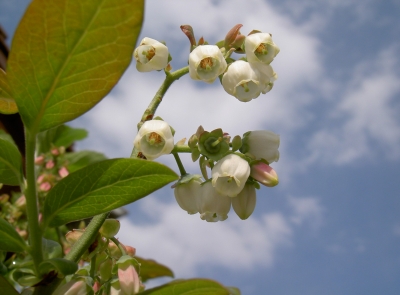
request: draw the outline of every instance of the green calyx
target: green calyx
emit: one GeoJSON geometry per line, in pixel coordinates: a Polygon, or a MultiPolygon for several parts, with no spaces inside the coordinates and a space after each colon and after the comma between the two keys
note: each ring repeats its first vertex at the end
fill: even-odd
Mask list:
{"type": "Polygon", "coordinates": [[[229,150],[229,143],[224,139],[224,135],[222,129],[217,129],[211,132],[204,131],[200,136],[198,146],[201,154],[215,161],[217,161],[223,157],[229,150]]]}

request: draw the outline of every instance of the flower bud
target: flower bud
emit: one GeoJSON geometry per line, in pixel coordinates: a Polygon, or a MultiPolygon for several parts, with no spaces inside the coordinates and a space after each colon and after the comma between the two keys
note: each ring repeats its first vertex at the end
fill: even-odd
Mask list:
{"type": "Polygon", "coordinates": [[[250,167],[247,161],[243,159],[239,156],[234,154],[229,154],[217,162],[216,164],[212,169],[212,184],[219,193],[226,196],[233,197],[237,196],[243,188],[250,174],[250,167]]]}
{"type": "Polygon", "coordinates": [[[45,192],[49,191],[51,188],[51,184],[49,182],[45,182],[41,184],[40,185],[39,187],[40,191],[45,192]]]}
{"type": "Polygon", "coordinates": [[[279,153],[278,149],[280,144],[280,139],[279,135],[271,131],[263,130],[259,130],[255,131],[249,131],[243,135],[243,144],[240,150],[243,153],[248,153],[252,155],[256,159],[264,159],[270,164],[275,161],[279,161],[279,153]]]}
{"type": "Polygon", "coordinates": [[[234,48],[236,52],[241,53],[243,53],[242,48],[241,48],[245,40],[245,36],[241,34],[239,30],[244,25],[240,24],[237,24],[228,32],[225,38],[224,42],[224,46],[226,50],[228,50],[232,48],[234,48]]]}
{"type": "Polygon", "coordinates": [[[99,231],[101,235],[102,235],[107,238],[111,238],[115,236],[119,231],[120,227],[120,223],[119,220],[113,219],[108,219],[106,220],[105,220],[99,231]]]}
{"type": "Polygon", "coordinates": [[[236,197],[232,198],[232,206],[237,215],[243,220],[247,219],[253,212],[255,208],[256,202],[256,190],[253,184],[246,184],[243,189],[236,197]]]}
{"type": "Polygon", "coordinates": [[[66,167],[62,167],[58,172],[59,176],[62,178],[64,178],[69,175],[69,173],[66,167]]]}
{"type": "Polygon", "coordinates": [[[164,154],[169,154],[173,150],[174,146],[174,139],[171,130],[170,126],[165,122],[160,120],[152,120],[144,122],[137,135],[134,140],[134,144],[135,148],[141,152],[148,160],[153,160],[164,154]]]}
{"type": "Polygon", "coordinates": [[[55,165],[54,161],[53,160],[49,160],[45,165],[46,169],[52,169],[55,165]]]}
{"type": "Polygon", "coordinates": [[[140,288],[140,282],[138,274],[133,264],[137,261],[135,259],[127,255],[120,258],[116,263],[118,267],[118,276],[120,287],[122,294],[127,295],[132,295],[138,293],[140,288]]]}
{"type": "Polygon", "coordinates": [[[177,202],[179,206],[190,214],[194,214],[199,212],[198,204],[201,193],[201,184],[202,182],[199,175],[188,175],[183,178],[175,185],[174,194],[177,202]]]}
{"type": "Polygon", "coordinates": [[[134,56],[137,62],[136,67],[139,72],[147,72],[155,70],[161,70],[168,65],[168,58],[169,54],[167,46],[156,40],[146,37],[141,41],[139,46],[134,50],[134,56]]]}
{"type": "Polygon", "coordinates": [[[43,155],[41,155],[35,158],[35,164],[37,165],[41,165],[43,164],[45,159],[43,155]]]}
{"type": "Polygon", "coordinates": [[[66,236],[65,237],[68,243],[72,245],[81,237],[84,232],[84,230],[80,229],[74,229],[71,231],[67,232],[66,236]]]}
{"type": "Polygon", "coordinates": [[[60,286],[51,294],[56,295],[82,295],[93,294],[93,290],[91,286],[90,286],[85,282],[86,281],[81,279],[77,280],[78,279],[72,279],[72,280],[63,285],[60,286]]]}
{"type": "Polygon", "coordinates": [[[132,257],[134,257],[136,253],[136,249],[133,247],[126,245],[125,246],[126,254],[132,257]]]}
{"type": "Polygon", "coordinates": [[[271,34],[267,33],[255,33],[246,37],[245,42],[245,50],[248,62],[252,63],[255,62],[261,62],[266,64],[270,64],[273,60],[280,50],[272,40],[271,34]]]}
{"type": "Polygon", "coordinates": [[[17,208],[21,210],[25,210],[26,206],[26,199],[25,195],[21,195],[15,202],[14,204],[17,208]]]}
{"type": "Polygon", "coordinates": [[[269,187],[273,187],[277,185],[279,183],[278,176],[274,169],[268,165],[262,162],[257,163],[251,166],[251,171],[250,176],[261,183],[262,184],[269,187]]]}
{"type": "Polygon", "coordinates": [[[208,222],[213,222],[222,221],[228,218],[228,214],[230,210],[231,204],[231,198],[221,194],[212,186],[211,182],[206,182],[203,186],[202,184],[201,195],[199,201],[199,208],[200,216],[202,220],[206,220],[208,222]]]}
{"type": "Polygon", "coordinates": [[[214,45],[200,45],[191,52],[189,56],[189,74],[192,79],[197,80],[201,80],[208,83],[212,83],[215,79],[225,71],[227,64],[218,46],[214,45]]]}
{"type": "Polygon", "coordinates": [[[239,100],[243,102],[247,102],[258,97],[262,90],[259,76],[259,72],[254,69],[250,63],[241,60],[237,60],[231,64],[226,72],[223,76],[222,81],[222,85],[225,91],[229,94],[235,97],[239,100]]]}
{"type": "Polygon", "coordinates": [[[107,281],[111,278],[112,274],[112,270],[113,264],[112,259],[106,259],[106,260],[102,262],[99,266],[99,272],[101,277],[103,281],[107,281]]]}

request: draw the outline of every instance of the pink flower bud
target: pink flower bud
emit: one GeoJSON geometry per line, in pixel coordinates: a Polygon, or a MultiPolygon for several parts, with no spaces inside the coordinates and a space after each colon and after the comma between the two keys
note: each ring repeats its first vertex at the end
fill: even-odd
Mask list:
{"type": "Polygon", "coordinates": [[[250,176],[261,183],[262,184],[269,187],[273,187],[277,185],[279,183],[278,176],[274,169],[268,165],[262,162],[257,163],[251,166],[251,171],[250,176]]]}
{"type": "Polygon", "coordinates": [[[58,156],[60,154],[58,148],[55,148],[51,150],[51,154],[55,156],[58,156]]]}
{"type": "Polygon", "coordinates": [[[62,167],[58,172],[58,174],[61,175],[59,176],[63,178],[67,176],[68,176],[69,173],[67,169],[65,168],[67,167],[62,167]]]}
{"type": "Polygon", "coordinates": [[[41,184],[40,184],[39,188],[42,192],[46,192],[50,190],[51,188],[51,184],[49,182],[45,182],[41,184]]]}
{"type": "Polygon", "coordinates": [[[126,252],[129,256],[134,257],[136,253],[136,249],[133,247],[129,246],[125,246],[126,250],[126,252]]]}
{"type": "Polygon", "coordinates": [[[118,276],[121,290],[122,294],[131,295],[138,293],[140,288],[140,280],[137,272],[134,266],[135,260],[129,256],[125,255],[120,258],[117,263],[118,267],[118,276]]]}
{"type": "Polygon", "coordinates": [[[45,175],[44,174],[40,174],[42,175],[39,175],[37,179],[37,183],[39,184],[43,183],[45,179],[45,175]]]}
{"type": "Polygon", "coordinates": [[[53,168],[55,164],[54,165],[54,161],[51,160],[47,162],[45,166],[47,170],[48,169],[52,169],[53,168]]]}
{"type": "Polygon", "coordinates": [[[81,295],[88,294],[93,291],[92,289],[89,285],[88,286],[84,280],[80,280],[72,279],[72,280],[65,284],[57,288],[53,295],[81,295]]]}
{"type": "Polygon", "coordinates": [[[35,158],[35,163],[36,165],[40,165],[44,163],[44,156],[42,155],[39,156],[35,158]]]}

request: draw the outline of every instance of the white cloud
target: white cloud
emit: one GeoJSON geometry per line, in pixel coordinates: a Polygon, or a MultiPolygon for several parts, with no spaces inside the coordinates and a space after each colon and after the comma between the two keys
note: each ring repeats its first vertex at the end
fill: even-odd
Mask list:
{"type": "Polygon", "coordinates": [[[242,221],[234,217],[234,212],[230,213],[229,221],[210,224],[200,220],[199,216],[189,216],[174,203],[160,203],[150,197],[141,202],[143,211],[155,219],[152,223],[137,226],[131,223],[127,218],[121,220],[121,230],[118,236],[123,243],[129,244],[135,247],[139,256],[156,259],[172,268],[178,277],[188,277],[196,275],[199,266],[220,266],[234,270],[244,269],[249,270],[256,265],[260,266],[269,267],[274,263],[274,256],[277,249],[291,244],[292,229],[283,215],[277,212],[265,214],[259,219],[250,219],[246,221],[242,221]]]}
{"type": "Polygon", "coordinates": [[[364,62],[355,69],[352,80],[346,85],[343,97],[338,97],[338,102],[328,114],[326,121],[321,124],[321,128],[315,132],[309,144],[311,155],[307,160],[312,161],[320,161],[325,163],[346,164],[361,158],[369,158],[379,160],[386,158],[392,159],[399,158],[400,154],[398,147],[400,143],[400,121],[398,115],[400,108],[398,101],[400,93],[399,76],[395,70],[399,63],[394,48],[380,52],[376,62],[364,62]]]}
{"type": "Polygon", "coordinates": [[[121,229],[118,236],[122,242],[131,245],[137,249],[137,255],[147,258],[152,258],[172,268],[178,277],[191,277],[196,275],[201,267],[221,267],[235,271],[251,270],[258,266],[265,268],[270,268],[275,264],[281,250],[294,245],[293,233],[303,222],[308,221],[307,226],[315,227],[311,224],[315,222],[321,224],[322,220],[321,216],[323,209],[314,198],[288,198],[291,211],[288,216],[279,211],[267,212],[257,218],[253,216],[245,221],[238,219],[232,210],[227,221],[215,223],[210,223],[200,220],[199,215],[189,215],[174,202],[170,203],[159,202],[156,198],[149,197],[137,203],[148,218],[144,224],[136,225],[128,218],[121,219],[121,229]]]}
{"type": "Polygon", "coordinates": [[[314,229],[319,229],[322,225],[322,215],[324,210],[317,198],[309,197],[305,197],[301,198],[297,197],[289,197],[288,202],[293,211],[293,214],[290,220],[295,224],[300,226],[306,223],[314,229]]]}

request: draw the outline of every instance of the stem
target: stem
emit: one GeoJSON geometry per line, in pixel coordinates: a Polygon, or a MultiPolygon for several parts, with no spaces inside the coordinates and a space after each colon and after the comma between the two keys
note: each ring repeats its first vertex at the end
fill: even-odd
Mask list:
{"type": "Polygon", "coordinates": [[[93,255],[92,259],[91,257],[90,268],[90,276],[93,280],[95,279],[96,269],[96,261],[97,255],[93,255]]]}
{"type": "Polygon", "coordinates": [[[115,237],[111,237],[110,239],[113,243],[117,245],[122,254],[122,256],[127,255],[127,254],[124,248],[121,244],[115,237]]]}
{"type": "Polygon", "coordinates": [[[171,153],[190,153],[192,152],[190,147],[187,145],[178,145],[180,146],[175,145],[171,153]]]}
{"type": "Polygon", "coordinates": [[[180,171],[181,176],[183,176],[187,174],[182,163],[180,158],[178,154],[179,153],[174,152],[172,153],[175,159],[177,164],[180,171]]]}
{"type": "Polygon", "coordinates": [[[35,155],[36,139],[36,133],[31,133],[25,128],[26,146],[26,186],[24,192],[26,199],[27,205],[26,207],[28,223],[29,233],[30,253],[32,257],[34,264],[34,269],[37,276],[40,276],[39,269],[38,270],[39,265],[43,260],[42,237],[42,233],[39,226],[39,221],[38,200],[36,188],[36,181],[34,159],[35,155]]]}
{"type": "Polygon", "coordinates": [[[64,258],[75,262],[79,262],[80,258],[89,247],[93,243],[100,228],[109,215],[109,212],[104,213],[94,216],[93,218],[82,235],[79,239],[73,246],[70,251],[64,258]]]}
{"type": "MultiPolygon", "coordinates": [[[[173,82],[177,80],[189,72],[189,67],[187,66],[171,73],[167,72],[165,79],[156,93],[152,100],[143,114],[141,120],[138,124],[138,131],[145,121],[152,120],[158,107],[160,104],[165,94],[173,82]]],[[[138,155],[139,151],[137,149],[133,148],[131,155],[131,158],[139,158],[138,155]]]]}

